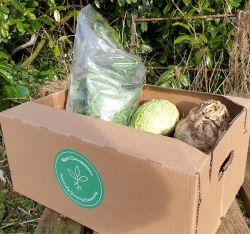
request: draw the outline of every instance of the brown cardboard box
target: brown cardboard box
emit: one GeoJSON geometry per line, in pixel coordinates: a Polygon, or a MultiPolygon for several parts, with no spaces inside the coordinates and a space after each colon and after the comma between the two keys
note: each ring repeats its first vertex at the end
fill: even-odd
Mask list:
{"type": "MultiPolygon", "coordinates": [[[[145,86],[142,96],[142,102],[155,98],[167,99],[176,104],[182,114],[187,113],[193,105],[212,98],[219,100],[227,106],[233,119],[228,130],[218,142],[213,151],[208,155],[176,139],[145,132],[90,117],[67,112],[63,110],[66,102],[66,92],[58,92],[34,102],[29,102],[8,110],[0,114],[0,119],[10,167],[14,189],[18,192],[84,225],[104,234],[188,233],[215,233],[220,223],[220,217],[224,216],[243,182],[249,136],[249,118],[250,102],[245,99],[212,95],[197,92],[179,91],[150,86],[145,86]],[[59,185],[55,171],[55,158],[62,149],[72,149],[85,157],[95,168],[102,184],[102,197],[97,205],[90,208],[79,206],[69,198],[65,191],[71,192],[65,184],[63,190],[59,185]]],[[[72,169],[68,171],[72,178],[72,186],[80,191],[84,185],[77,176],[82,173],[76,167],[72,177],[72,169]]],[[[86,201],[85,205],[94,200],[94,196],[88,200],[84,198],[81,202],[86,201]]],[[[81,177],[81,181],[87,181],[88,177],[81,177]]],[[[85,169],[91,168],[82,163],[85,169]]],[[[75,196],[76,200],[82,198],[75,196]]]]}

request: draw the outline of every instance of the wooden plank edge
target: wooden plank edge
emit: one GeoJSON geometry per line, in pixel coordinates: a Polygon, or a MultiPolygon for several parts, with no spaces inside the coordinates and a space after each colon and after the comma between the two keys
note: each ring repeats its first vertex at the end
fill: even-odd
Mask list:
{"type": "Polygon", "coordinates": [[[56,212],[53,211],[48,208],[45,208],[45,209],[36,228],[35,233],[36,234],[53,234],[64,233],[79,234],[83,234],[84,232],[84,227],[80,224],[67,218],[62,216],[56,212]]]}
{"type": "Polygon", "coordinates": [[[248,226],[244,217],[238,205],[236,200],[234,200],[225,217],[224,217],[220,220],[222,221],[220,226],[217,232],[217,234],[234,234],[238,233],[245,234],[249,234],[250,232],[248,226]]]}

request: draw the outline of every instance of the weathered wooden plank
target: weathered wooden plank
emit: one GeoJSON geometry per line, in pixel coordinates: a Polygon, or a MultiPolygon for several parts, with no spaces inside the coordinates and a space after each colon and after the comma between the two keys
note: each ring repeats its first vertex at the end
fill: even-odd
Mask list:
{"type": "Polygon", "coordinates": [[[245,219],[236,201],[237,200],[234,200],[225,217],[221,220],[222,222],[217,233],[218,234],[249,234],[250,232],[245,219]]]}
{"type": "Polygon", "coordinates": [[[35,231],[35,234],[59,234],[57,233],[83,234],[84,232],[84,227],[79,224],[67,218],[63,217],[57,213],[47,208],[46,208],[43,214],[35,231]]]}
{"type": "Polygon", "coordinates": [[[244,182],[240,190],[240,196],[242,200],[246,207],[247,214],[250,216],[250,144],[249,146],[248,153],[248,157],[246,167],[245,177],[244,182]]]}
{"type": "Polygon", "coordinates": [[[249,217],[250,215],[250,181],[247,182],[245,181],[242,186],[240,192],[240,196],[246,208],[246,210],[249,217]]]}
{"type": "MultiPolygon", "coordinates": [[[[46,208],[36,229],[35,234],[52,234],[63,233],[68,234],[66,233],[75,234],[100,234],[92,231],[90,229],[86,228],[75,222],[67,218],[61,216],[57,213],[47,208],[46,208]]],[[[231,206],[225,218],[222,218],[222,222],[217,233],[218,234],[246,234],[250,233],[249,229],[247,225],[244,217],[240,210],[239,206],[235,200],[231,206]]]]}

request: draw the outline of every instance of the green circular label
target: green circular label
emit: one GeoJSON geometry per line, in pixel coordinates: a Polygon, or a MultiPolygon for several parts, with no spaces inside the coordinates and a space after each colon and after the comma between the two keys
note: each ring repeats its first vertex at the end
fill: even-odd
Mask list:
{"type": "Polygon", "coordinates": [[[71,199],[73,202],[82,207],[91,208],[95,207],[99,205],[103,198],[103,186],[102,181],[97,171],[92,163],[84,156],[77,152],[70,149],[66,149],[59,152],[56,156],[54,163],[54,169],[57,180],[60,186],[69,199],[71,199]]]}

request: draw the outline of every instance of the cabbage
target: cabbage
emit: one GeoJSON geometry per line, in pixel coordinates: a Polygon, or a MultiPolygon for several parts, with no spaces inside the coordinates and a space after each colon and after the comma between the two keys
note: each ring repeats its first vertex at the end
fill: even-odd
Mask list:
{"type": "Polygon", "coordinates": [[[174,128],[179,119],[179,112],[176,106],[172,103],[166,100],[158,99],[154,99],[152,100],[147,102],[140,106],[137,110],[133,115],[131,119],[130,126],[135,128],[141,130],[157,134],[165,135],[171,132],[174,128]]]}

